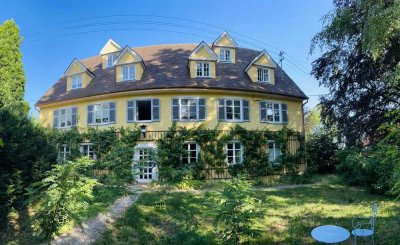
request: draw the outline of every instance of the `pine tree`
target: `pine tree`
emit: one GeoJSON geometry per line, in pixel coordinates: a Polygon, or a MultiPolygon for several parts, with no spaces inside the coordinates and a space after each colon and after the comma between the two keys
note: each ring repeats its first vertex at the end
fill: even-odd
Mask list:
{"type": "Polygon", "coordinates": [[[26,81],[22,63],[22,55],[20,49],[22,38],[20,37],[19,28],[13,20],[6,20],[0,27],[0,108],[7,104],[17,101],[22,101],[23,99],[26,81]]]}

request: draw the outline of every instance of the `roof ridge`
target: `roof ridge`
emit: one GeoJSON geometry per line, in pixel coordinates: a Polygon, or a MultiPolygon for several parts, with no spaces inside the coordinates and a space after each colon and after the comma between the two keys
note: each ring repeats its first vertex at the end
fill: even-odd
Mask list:
{"type": "Polygon", "coordinates": [[[133,49],[138,48],[145,48],[152,47],[167,46],[182,45],[182,46],[185,45],[199,45],[196,43],[181,43],[177,44],[164,44],[148,45],[136,47],[132,47],[133,49]]]}

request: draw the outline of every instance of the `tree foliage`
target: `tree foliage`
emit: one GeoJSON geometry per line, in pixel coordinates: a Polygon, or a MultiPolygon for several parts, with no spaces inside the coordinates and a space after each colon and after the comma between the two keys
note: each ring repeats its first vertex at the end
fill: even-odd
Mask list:
{"type": "Polygon", "coordinates": [[[338,132],[341,140],[345,141],[348,145],[361,145],[366,139],[373,143],[384,137],[384,132],[378,130],[381,125],[392,120],[394,116],[387,113],[400,107],[400,85],[399,81],[400,69],[400,0],[334,0],[335,10],[324,18],[325,24],[323,30],[314,37],[311,48],[312,52],[318,44],[323,51],[322,56],[313,62],[312,74],[329,90],[329,94],[321,97],[322,118],[325,124],[338,126],[338,132]]]}
{"type": "Polygon", "coordinates": [[[22,40],[19,33],[19,28],[13,20],[6,20],[0,27],[0,108],[7,104],[9,104],[18,101],[22,101],[23,99],[26,81],[22,63],[22,55],[20,49],[20,47],[22,40]]]}

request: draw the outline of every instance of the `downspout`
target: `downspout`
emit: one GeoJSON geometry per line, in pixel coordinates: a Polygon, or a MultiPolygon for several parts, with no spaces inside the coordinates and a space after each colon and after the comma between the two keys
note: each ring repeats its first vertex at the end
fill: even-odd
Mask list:
{"type": "MultiPolygon", "coordinates": [[[[309,99],[308,97],[305,102],[306,103],[302,103],[302,118],[303,126],[302,128],[304,140],[303,144],[304,142],[304,149],[306,153],[305,135],[305,121],[304,110],[304,106],[308,103],[309,99]]],[[[307,168],[307,157],[305,160],[305,171],[307,168]]]]}

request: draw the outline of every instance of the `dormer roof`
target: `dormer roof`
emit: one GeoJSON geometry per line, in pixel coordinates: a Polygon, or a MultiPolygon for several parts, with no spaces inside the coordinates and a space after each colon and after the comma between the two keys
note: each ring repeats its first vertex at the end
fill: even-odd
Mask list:
{"type": "Polygon", "coordinates": [[[64,73],[65,76],[72,75],[84,72],[87,72],[90,76],[94,77],[93,73],[89,70],[87,69],[85,65],[81,63],[78,59],[74,58],[73,60],[68,67],[64,73]],[[80,72],[73,72],[71,75],[71,69],[72,71],[73,67],[77,67],[81,69],[80,72]]]}
{"type": "Polygon", "coordinates": [[[106,54],[120,51],[122,49],[114,40],[110,39],[109,39],[105,45],[103,47],[100,52],[100,55],[104,55],[106,54]]]}
{"type": "Polygon", "coordinates": [[[277,64],[275,62],[270,56],[264,48],[252,61],[251,61],[245,69],[246,73],[252,65],[255,65],[269,67],[275,69],[277,68],[277,64]],[[259,61],[262,57],[265,57],[269,63],[268,65],[266,64],[258,63],[259,61]]]}
{"type": "Polygon", "coordinates": [[[215,61],[219,58],[218,57],[214,52],[208,45],[208,44],[203,41],[190,53],[189,58],[191,60],[208,60],[215,61]],[[201,50],[203,50],[203,49],[210,55],[207,57],[199,57],[198,55],[201,50]]]}
{"type": "Polygon", "coordinates": [[[238,46],[238,45],[234,40],[229,34],[229,33],[225,31],[214,41],[212,46],[229,47],[233,48],[237,48],[238,46]],[[221,43],[225,38],[228,42],[227,44],[221,44],[221,43]]]}
{"type": "Polygon", "coordinates": [[[114,62],[114,65],[120,64],[122,57],[127,54],[131,55],[134,59],[135,61],[133,62],[143,62],[143,58],[140,55],[127,45],[124,48],[117,57],[114,62]]]}

